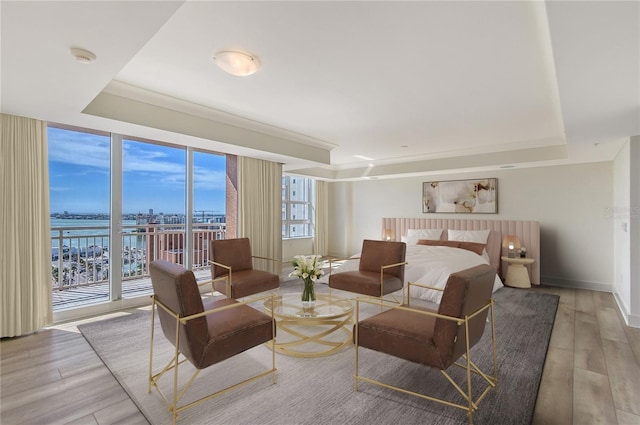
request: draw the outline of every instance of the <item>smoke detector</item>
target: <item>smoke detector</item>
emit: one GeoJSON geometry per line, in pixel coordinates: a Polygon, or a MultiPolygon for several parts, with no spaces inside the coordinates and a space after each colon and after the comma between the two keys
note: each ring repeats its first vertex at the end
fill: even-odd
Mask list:
{"type": "Polygon", "coordinates": [[[70,51],[71,55],[79,62],[87,64],[95,61],[97,56],[93,53],[87,50],[80,48],[71,48],[70,51]]]}

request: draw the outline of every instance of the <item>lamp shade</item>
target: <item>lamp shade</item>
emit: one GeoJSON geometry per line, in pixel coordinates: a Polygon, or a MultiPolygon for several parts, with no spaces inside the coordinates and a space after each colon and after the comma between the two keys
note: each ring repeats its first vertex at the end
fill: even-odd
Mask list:
{"type": "Polygon", "coordinates": [[[247,76],[256,72],[260,65],[257,57],[245,52],[237,50],[221,50],[215,54],[214,59],[217,65],[223,70],[231,75],[240,76],[247,76]]]}
{"type": "Polygon", "coordinates": [[[512,246],[513,244],[512,249],[519,249],[520,247],[520,241],[518,236],[516,235],[508,235],[503,238],[503,242],[502,246],[506,248],[509,248],[511,244],[512,246]]]}
{"type": "Polygon", "coordinates": [[[383,234],[383,240],[388,241],[394,241],[395,239],[395,233],[393,229],[384,229],[383,234]]]}
{"type": "Polygon", "coordinates": [[[509,258],[515,257],[515,251],[519,249],[520,249],[520,241],[518,236],[516,235],[506,235],[503,239],[503,241],[502,246],[506,248],[507,248],[508,256],[509,258]]]}

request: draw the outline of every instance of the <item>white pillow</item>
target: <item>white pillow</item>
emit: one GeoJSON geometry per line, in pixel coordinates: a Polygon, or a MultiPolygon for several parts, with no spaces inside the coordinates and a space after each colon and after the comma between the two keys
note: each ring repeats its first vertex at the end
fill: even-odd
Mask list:
{"type": "Polygon", "coordinates": [[[448,229],[448,240],[452,241],[471,242],[486,244],[487,242],[490,229],[482,230],[456,230],[448,229]]]}
{"type": "Polygon", "coordinates": [[[402,237],[401,240],[409,245],[417,245],[418,240],[422,239],[435,240],[440,240],[443,229],[407,229],[407,237],[402,237]]]}

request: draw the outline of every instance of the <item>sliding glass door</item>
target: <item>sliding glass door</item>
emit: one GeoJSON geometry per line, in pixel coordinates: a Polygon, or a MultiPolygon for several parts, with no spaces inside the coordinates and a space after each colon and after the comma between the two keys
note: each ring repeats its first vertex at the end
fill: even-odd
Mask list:
{"type": "Polygon", "coordinates": [[[110,135],[106,133],[64,126],[50,126],[48,130],[51,241],[52,247],[51,270],[52,299],[54,311],[83,305],[88,301],[94,303],[105,302],[110,299],[109,282],[110,223],[109,216],[110,188],[110,135]]]}
{"type": "Polygon", "coordinates": [[[133,297],[152,292],[149,279],[141,279],[149,275],[148,267],[150,262],[160,258],[185,266],[185,233],[186,215],[185,211],[186,191],[185,181],[186,171],[186,148],[134,140],[126,138],[122,142],[122,240],[122,298],[133,297]]]}

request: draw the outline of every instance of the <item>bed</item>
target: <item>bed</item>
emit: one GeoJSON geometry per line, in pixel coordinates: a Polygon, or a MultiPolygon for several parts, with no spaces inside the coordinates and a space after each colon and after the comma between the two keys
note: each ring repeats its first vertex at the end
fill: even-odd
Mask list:
{"type": "MultiPolygon", "coordinates": [[[[503,286],[501,278],[503,248],[502,245],[503,235],[518,235],[522,245],[527,247],[527,256],[536,260],[530,270],[532,284],[539,284],[539,223],[534,221],[430,219],[392,218],[382,218],[382,234],[389,234],[389,228],[395,236],[391,240],[401,240],[407,243],[405,275],[405,290],[407,282],[419,283],[443,289],[450,274],[480,264],[490,264],[498,271],[494,285],[494,292],[503,286]]],[[[441,292],[412,286],[410,297],[438,303],[441,297],[441,292]]],[[[344,262],[331,273],[336,273],[341,271],[358,270],[358,260],[350,260],[344,262]]],[[[322,281],[328,280],[326,275],[322,281]]]]}

